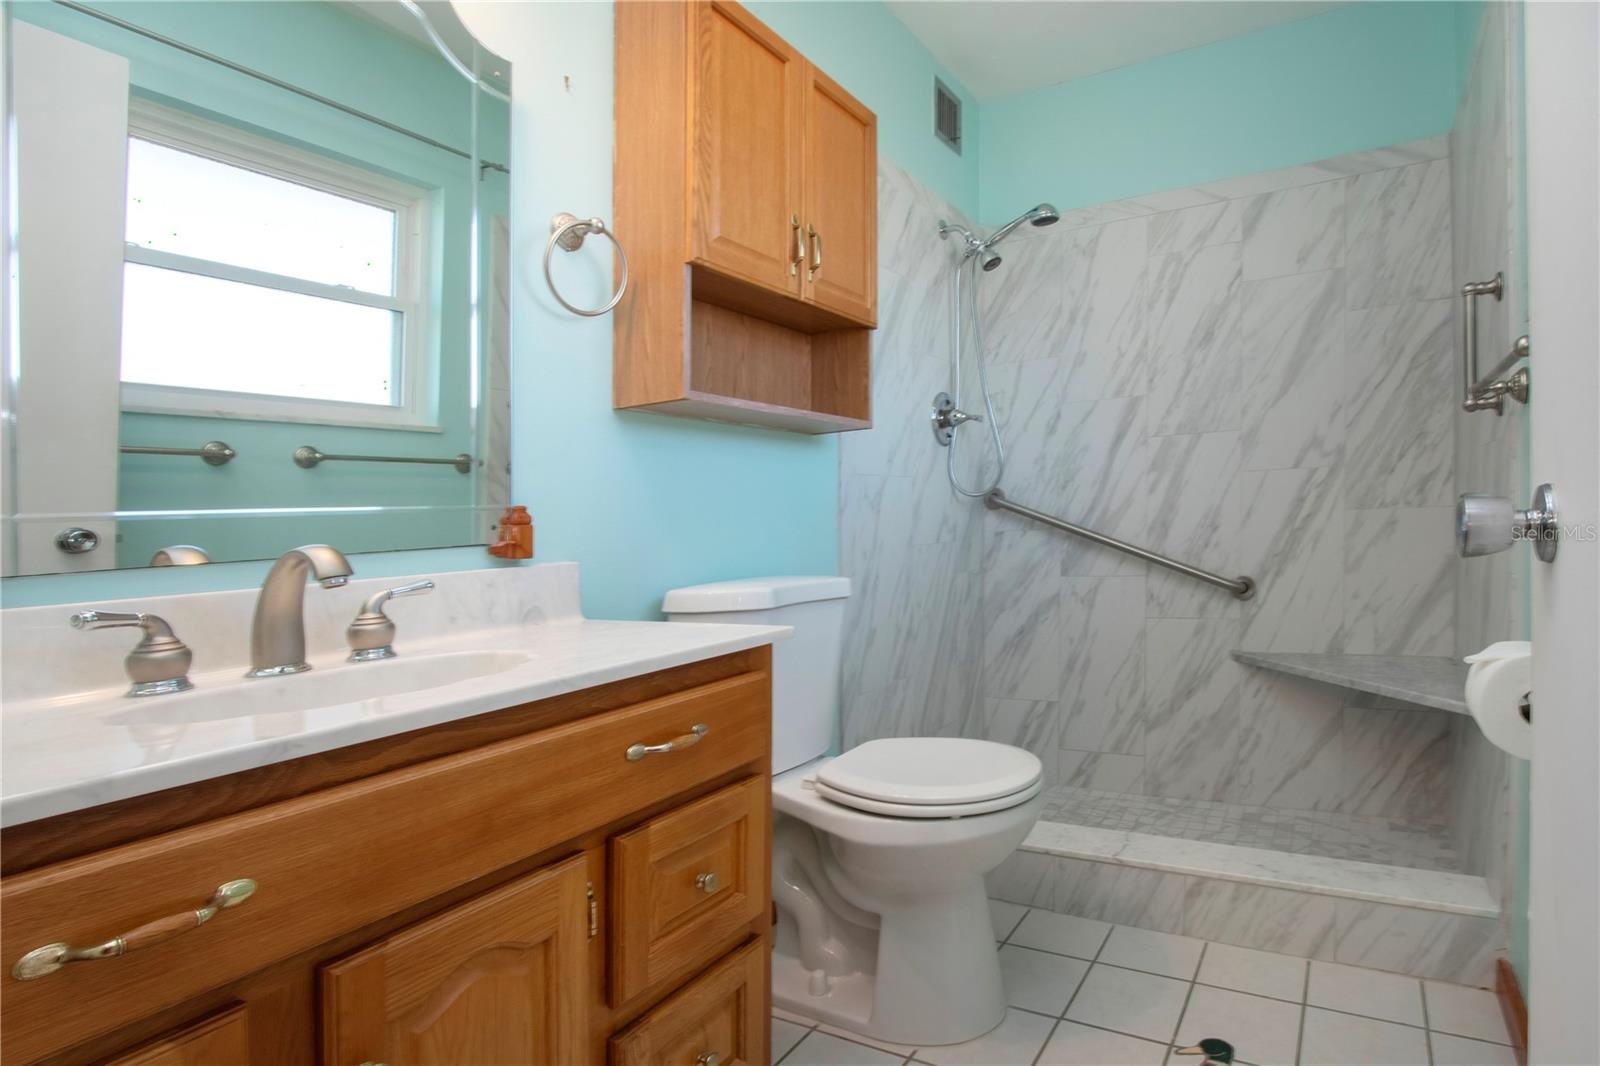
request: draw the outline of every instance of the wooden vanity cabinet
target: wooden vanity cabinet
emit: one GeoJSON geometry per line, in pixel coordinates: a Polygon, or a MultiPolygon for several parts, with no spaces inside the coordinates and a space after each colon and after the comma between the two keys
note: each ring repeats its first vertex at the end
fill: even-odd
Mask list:
{"type": "Polygon", "coordinates": [[[616,121],[614,229],[627,250],[632,281],[614,316],[614,398],[616,406],[819,433],[870,427],[870,334],[876,323],[876,121],[873,113],[739,4],[728,0],[621,0],[616,6],[616,121]]]}
{"type": "Polygon", "coordinates": [[[204,922],[114,957],[73,962],[32,981],[0,976],[0,1063],[113,1063],[144,1066],[325,1066],[602,1063],[669,1040],[726,1062],[766,1062],[770,917],[770,650],[758,649],[9,829],[0,876],[0,943],[7,969],[32,948],[56,941],[85,946],[201,904],[215,885],[242,876],[257,881],[255,895],[204,922]],[[675,750],[629,758],[631,747],[668,741],[675,750]]]}

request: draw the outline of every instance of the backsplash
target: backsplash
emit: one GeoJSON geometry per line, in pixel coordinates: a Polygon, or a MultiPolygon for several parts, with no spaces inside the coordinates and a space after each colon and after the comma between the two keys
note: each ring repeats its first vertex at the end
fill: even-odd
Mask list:
{"type": "MultiPolygon", "coordinates": [[[[0,610],[0,698],[7,702],[126,685],[122,659],[138,640],[135,630],[81,631],[71,628],[67,618],[76,611],[92,608],[146,612],[162,616],[194,653],[193,674],[236,667],[241,674],[248,667],[253,613],[259,589],[224,591],[0,610]]],[[[368,597],[382,589],[424,578],[435,581],[436,588],[426,596],[400,601],[389,609],[399,629],[396,645],[403,651],[405,642],[435,639],[468,629],[581,620],[578,563],[547,564],[418,575],[402,579],[388,577],[354,578],[343,588],[325,590],[309,583],[303,600],[307,651],[313,659],[348,651],[344,630],[368,597]]]]}
{"type": "MultiPolygon", "coordinates": [[[[925,422],[932,394],[948,387],[951,250],[938,241],[935,220],[955,213],[888,164],[880,175],[881,325],[874,353],[874,429],[841,440],[841,565],[857,583],[846,647],[844,743],[908,733],[979,736],[1019,744],[1041,755],[1055,781],[1095,789],[1289,809],[1336,811],[1436,825],[1450,818],[1451,714],[1386,708],[1319,684],[1250,670],[1231,660],[1232,650],[1448,655],[1455,651],[1452,259],[1448,144],[1441,138],[1069,212],[1052,228],[1019,230],[979,289],[990,378],[1008,452],[1003,488],[1013,500],[1223,573],[1254,576],[1260,591],[1249,603],[955,496],[925,422]]],[[[967,427],[966,448],[979,451],[981,428],[967,427]]]]}

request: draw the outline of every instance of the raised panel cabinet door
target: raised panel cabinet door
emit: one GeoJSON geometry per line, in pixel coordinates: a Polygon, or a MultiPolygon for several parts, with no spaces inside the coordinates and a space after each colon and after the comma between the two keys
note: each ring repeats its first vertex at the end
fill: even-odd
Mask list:
{"type": "Polygon", "coordinates": [[[767,982],[766,943],[758,939],[730,954],[611,1040],[610,1066],[762,1066],[768,1063],[768,1011],[764,991],[767,982]]]}
{"type": "Polygon", "coordinates": [[[105,1066],[247,1066],[250,1061],[248,1016],[246,1007],[240,1004],[217,1013],[109,1060],[105,1066]]]}
{"type": "Polygon", "coordinates": [[[804,220],[806,244],[803,294],[808,300],[866,325],[876,324],[876,116],[824,73],[807,64],[805,102],[804,220]]]}
{"type": "Polygon", "coordinates": [[[357,1066],[368,1061],[397,1066],[565,1066],[582,1062],[587,1031],[588,959],[587,881],[584,857],[576,856],[456,906],[321,969],[323,1060],[329,1066],[357,1066]]]}
{"type": "Polygon", "coordinates": [[[800,149],[805,62],[791,47],[737,4],[711,0],[696,4],[691,36],[692,66],[690,220],[690,256],[698,262],[773,290],[799,294],[801,167],[800,149]]]}

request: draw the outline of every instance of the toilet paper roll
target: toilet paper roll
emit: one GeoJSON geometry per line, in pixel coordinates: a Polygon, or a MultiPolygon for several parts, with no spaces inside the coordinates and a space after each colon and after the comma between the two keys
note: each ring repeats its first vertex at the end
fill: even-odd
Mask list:
{"type": "Polygon", "coordinates": [[[1532,726],[1521,716],[1521,703],[1531,690],[1531,645],[1527,642],[1499,642],[1465,659],[1471,664],[1465,688],[1465,696],[1469,711],[1488,740],[1496,746],[1518,758],[1530,759],[1532,747],[1532,726]]]}

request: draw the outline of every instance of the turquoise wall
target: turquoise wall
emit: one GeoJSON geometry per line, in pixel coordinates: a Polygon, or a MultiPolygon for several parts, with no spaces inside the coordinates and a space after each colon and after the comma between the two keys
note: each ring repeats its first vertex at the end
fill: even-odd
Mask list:
{"type": "Polygon", "coordinates": [[[1320,15],[1046,88],[988,101],[983,106],[979,217],[998,223],[1045,199],[1064,210],[1445,134],[1453,124],[1458,84],[1454,4],[1446,2],[1366,2],[1351,4],[1320,15]]]}
{"type": "MultiPolygon", "coordinates": [[[[835,573],[837,569],[837,441],[614,409],[611,405],[611,322],[579,319],[556,309],[531,258],[556,211],[610,214],[613,22],[609,3],[462,4],[461,13],[488,46],[511,60],[515,74],[513,173],[518,174],[513,224],[522,253],[513,306],[518,413],[514,462],[518,499],[528,502],[539,524],[539,558],[576,560],[582,564],[585,611],[599,617],[657,617],[661,593],[675,585],[773,573],[835,573]]],[[[753,10],[879,115],[880,154],[970,209],[976,202],[977,158],[954,156],[932,137],[932,58],[901,24],[876,3],[757,3],[753,10]]],[[[596,275],[588,292],[574,284],[573,298],[598,295],[603,280],[596,275]]]]}

